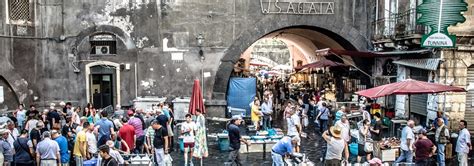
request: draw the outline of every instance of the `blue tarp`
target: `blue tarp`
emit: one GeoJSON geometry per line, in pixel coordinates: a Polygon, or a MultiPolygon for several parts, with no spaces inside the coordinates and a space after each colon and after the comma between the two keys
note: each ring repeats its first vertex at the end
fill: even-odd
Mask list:
{"type": "Polygon", "coordinates": [[[250,104],[253,100],[256,95],[256,82],[257,84],[256,78],[248,78],[232,77],[229,82],[229,85],[227,95],[227,106],[232,108],[236,108],[245,109],[246,111],[246,115],[244,116],[250,116],[250,108],[251,110],[250,104]]]}

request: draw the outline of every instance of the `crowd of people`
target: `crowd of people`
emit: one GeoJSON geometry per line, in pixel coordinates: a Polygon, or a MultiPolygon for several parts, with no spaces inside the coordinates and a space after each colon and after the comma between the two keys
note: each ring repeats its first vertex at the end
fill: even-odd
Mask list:
{"type": "MultiPolygon", "coordinates": [[[[375,164],[382,164],[381,160],[374,157],[373,142],[381,141],[388,133],[383,133],[382,115],[378,112],[370,113],[370,106],[361,106],[359,110],[362,114],[362,121],[355,122],[359,133],[350,133],[351,129],[351,125],[347,116],[351,111],[344,106],[337,109],[333,109],[333,103],[324,99],[324,92],[312,92],[304,91],[285,96],[285,93],[277,93],[276,98],[269,84],[263,92],[261,98],[257,95],[251,106],[251,121],[257,130],[266,130],[272,128],[272,119],[283,119],[286,136],[272,148],[272,157],[274,165],[283,165],[282,158],[288,157],[292,152],[300,152],[300,143],[302,138],[307,137],[305,132],[308,127],[310,122],[314,122],[315,132],[322,136],[326,143],[325,145],[326,149],[322,155],[321,161],[327,165],[340,165],[341,161],[349,160],[348,145],[353,142],[357,142],[358,148],[356,163],[368,162],[375,164]],[[357,138],[352,136],[357,134],[357,138]]],[[[407,162],[422,166],[435,163],[441,166],[445,166],[445,155],[446,145],[450,139],[450,134],[447,125],[448,121],[441,111],[430,128],[416,131],[413,130],[415,124],[413,120],[409,120],[401,135],[401,151],[400,156],[394,163],[407,162]],[[435,134],[435,143],[432,143],[427,137],[427,131],[433,131],[435,134]],[[436,153],[436,161],[430,163],[428,159],[436,153]]],[[[457,140],[456,147],[458,162],[462,165],[467,165],[467,154],[472,148],[469,132],[466,130],[467,122],[463,120],[459,122],[459,136],[457,140]]],[[[247,143],[240,139],[234,139],[235,144],[242,142],[247,143]]],[[[229,160],[236,161],[236,155],[232,155],[229,160]]],[[[239,117],[235,117],[235,122],[240,123],[239,117]]]]}
{"type": "Polygon", "coordinates": [[[186,165],[193,165],[192,158],[200,158],[208,156],[205,123],[205,118],[199,109],[195,116],[188,114],[184,123],[176,124],[173,118],[173,111],[169,103],[161,103],[153,106],[151,110],[133,109],[122,110],[119,105],[115,110],[110,111],[102,110],[97,110],[89,103],[83,110],[79,107],[74,108],[71,103],[61,103],[59,108],[53,103],[42,112],[38,111],[35,106],[31,105],[29,110],[25,110],[22,104],[9,116],[4,125],[0,126],[0,166],[31,166],[35,165],[42,166],[63,166],[74,165],[81,166],[85,164],[96,163],[101,166],[113,166],[129,164],[133,156],[150,156],[150,162],[159,165],[171,165],[171,158],[169,154],[173,149],[174,142],[172,129],[178,124],[178,132],[184,139],[186,165]],[[188,161],[188,152],[191,156],[188,161]]]}

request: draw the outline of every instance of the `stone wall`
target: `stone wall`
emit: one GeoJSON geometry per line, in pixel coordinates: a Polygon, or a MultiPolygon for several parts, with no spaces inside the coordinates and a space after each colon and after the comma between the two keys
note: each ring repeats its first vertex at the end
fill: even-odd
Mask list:
{"type": "MultiPolygon", "coordinates": [[[[338,42],[344,42],[349,49],[365,50],[369,47],[367,41],[370,13],[368,1],[356,0],[352,2],[341,0],[334,0],[334,14],[326,15],[268,14],[263,15],[260,0],[211,0],[207,1],[197,0],[115,0],[111,1],[83,0],[34,0],[36,8],[33,34],[26,36],[15,36],[12,32],[16,25],[6,23],[5,12],[0,12],[0,73],[11,86],[19,101],[28,104],[34,103],[45,107],[49,102],[70,101],[83,107],[86,103],[86,81],[85,66],[90,63],[106,61],[123,65],[132,65],[130,70],[121,70],[121,105],[130,105],[136,96],[165,96],[169,97],[190,96],[194,79],[202,79],[202,73],[210,72],[211,76],[203,79],[204,98],[209,99],[225,99],[228,78],[232,69],[232,62],[236,60],[248,46],[266,34],[276,30],[294,27],[306,27],[328,34],[338,42]],[[117,38],[117,54],[110,56],[90,56],[89,36],[99,33],[114,34],[117,38]],[[202,47],[205,59],[202,63],[198,55],[199,49],[196,38],[201,32],[206,39],[202,47]],[[183,59],[172,59],[173,54],[183,54],[183,59]]],[[[5,11],[5,3],[0,3],[0,11],[5,11]]],[[[226,102],[212,102],[221,104],[226,102]]]]}

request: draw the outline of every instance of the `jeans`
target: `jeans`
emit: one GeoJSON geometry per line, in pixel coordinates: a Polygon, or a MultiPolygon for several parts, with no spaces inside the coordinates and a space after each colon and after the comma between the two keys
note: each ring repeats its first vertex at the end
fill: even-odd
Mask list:
{"type": "Polygon", "coordinates": [[[82,166],[83,164],[83,157],[79,156],[75,156],[75,158],[76,166],[82,166]]]}
{"type": "Polygon", "coordinates": [[[407,151],[403,150],[402,149],[401,154],[397,160],[396,159],[395,163],[399,163],[403,161],[406,161],[408,163],[412,163],[413,161],[413,152],[409,150],[407,151]]]}
{"type": "Polygon", "coordinates": [[[425,160],[418,160],[415,162],[415,166],[430,166],[429,163],[428,159],[423,159],[425,160]]]}
{"type": "Polygon", "coordinates": [[[228,162],[229,162],[231,166],[238,165],[236,166],[241,166],[243,165],[240,160],[240,154],[239,149],[232,149],[229,154],[228,158],[228,162]]]}
{"type": "Polygon", "coordinates": [[[321,133],[327,130],[328,130],[328,120],[326,119],[327,120],[320,119],[320,131],[321,133]]]}
{"type": "Polygon", "coordinates": [[[164,149],[162,148],[159,149],[155,148],[155,152],[156,164],[154,165],[160,166],[164,166],[164,158],[165,154],[164,153],[164,149]]]}
{"type": "Polygon", "coordinates": [[[281,155],[277,153],[273,152],[271,153],[273,162],[272,161],[272,166],[284,166],[283,158],[282,155],[281,155]]]}
{"type": "Polygon", "coordinates": [[[263,118],[263,127],[261,127],[265,130],[270,129],[271,127],[271,116],[269,115],[264,115],[263,118]]]}
{"type": "Polygon", "coordinates": [[[437,149],[438,153],[437,158],[438,166],[445,166],[445,148],[446,144],[437,144],[437,149]]]}
{"type": "Polygon", "coordinates": [[[468,154],[469,153],[462,153],[458,152],[458,158],[459,166],[468,166],[468,160],[467,162],[468,154]]]}

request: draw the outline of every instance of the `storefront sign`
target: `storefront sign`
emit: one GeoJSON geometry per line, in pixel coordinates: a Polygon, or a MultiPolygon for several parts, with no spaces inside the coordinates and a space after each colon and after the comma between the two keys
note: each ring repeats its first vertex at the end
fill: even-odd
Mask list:
{"type": "Polygon", "coordinates": [[[456,36],[453,35],[449,35],[441,33],[433,33],[435,34],[425,35],[422,38],[422,46],[425,47],[453,47],[455,46],[456,36]]]}
{"type": "Polygon", "coordinates": [[[310,15],[315,15],[334,14],[334,2],[313,2],[315,1],[310,2],[306,0],[298,0],[301,2],[298,2],[294,0],[260,0],[262,12],[264,14],[287,14],[310,15]]]}
{"type": "Polygon", "coordinates": [[[422,37],[422,47],[443,48],[455,47],[456,39],[455,35],[449,35],[448,28],[450,25],[454,25],[458,23],[462,23],[466,20],[462,13],[462,12],[467,11],[467,3],[462,0],[423,0],[423,3],[417,7],[417,13],[420,13],[422,15],[418,20],[417,18],[417,23],[430,27],[431,31],[430,33],[422,37]]]}

